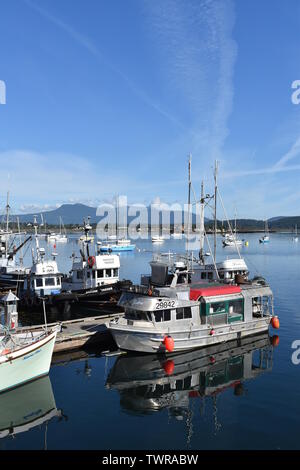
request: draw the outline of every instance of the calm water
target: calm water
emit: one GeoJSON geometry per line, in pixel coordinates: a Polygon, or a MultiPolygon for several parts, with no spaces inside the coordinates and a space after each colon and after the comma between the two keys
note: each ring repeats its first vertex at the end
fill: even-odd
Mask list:
{"type": "MultiPolygon", "coordinates": [[[[226,350],[202,350],[177,356],[173,362],[147,356],[102,357],[100,351],[94,351],[89,354],[79,351],[70,356],[54,358],[49,377],[0,396],[0,449],[248,449],[300,449],[298,433],[300,406],[300,365],[293,365],[291,343],[300,338],[300,244],[292,243],[292,234],[272,234],[269,245],[259,245],[257,235],[244,235],[250,246],[240,249],[253,275],[258,273],[267,278],[275,295],[275,310],[280,319],[279,344],[276,348],[271,347],[265,335],[241,345],[233,344],[226,350]],[[17,426],[30,422],[29,430],[24,429],[14,438],[6,436],[13,421],[17,426]]],[[[138,281],[141,273],[148,273],[153,248],[151,242],[137,241],[138,252],[121,255],[121,277],[138,281]]],[[[59,268],[66,273],[71,267],[71,254],[79,248],[74,237],[67,246],[57,245],[59,268]]],[[[153,250],[178,252],[184,250],[184,240],[170,240],[153,250]]],[[[219,246],[218,259],[234,256],[233,250],[219,246]]]]}

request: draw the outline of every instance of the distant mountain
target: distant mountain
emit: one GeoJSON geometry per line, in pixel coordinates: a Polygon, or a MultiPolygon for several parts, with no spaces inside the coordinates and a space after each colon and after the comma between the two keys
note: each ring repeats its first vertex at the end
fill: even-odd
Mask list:
{"type": "MultiPolygon", "coordinates": [[[[99,218],[97,220],[96,214],[97,208],[87,206],[83,204],[65,204],[60,207],[54,210],[42,212],[44,220],[48,225],[59,225],[61,216],[65,225],[74,224],[82,224],[84,218],[91,215],[91,223],[96,223],[99,218]]],[[[21,223],[26,223],[33,222],[34,215],[38,216],[38,222],[41,223],[41,218],[40,213],[36,213],[32,214],[24,214],[18,216],[21,223]]]]}
{"type": "MultiPolygon", "coordinates": [[[[65,204],[54,210],[43,212],[42,213],[44,221],[49,225],[59,225],[60,217],[62,218],[65,225],[73,225],[82,224],[84,219],[89,216],[91,217],[90,222],[94,224],[98,223],[102,218],[96,215],[97,208],[88,206],[83,204],[65,204]]],[[[32,223],[35,215],[38,217],[38,222],[41,223],[41,213],[37,212],[33,214],[23,214],[18,216],[21,223],[32,223]]],[[[183,212],[180,211],[180,214],[171,212],[170,217],[170,223],[173,224],[175,219],[175,221],[180,220],[183,222],[183,212]]],[[[143,221],[144,224],[150,223],[151,217],[150,205],[148,208],[148,220],[143,221]]],[[[134,220],[137,216],[128,216],[128,223],[134,220]]],[[[196,217],[194,213],[192,219],[194,225],[196,222],[196,217]]],[[[166,216],[166,212],[162,210],[162,217],[166,216]]],[[[154,213],[157,209],[153,209],[154,213]]],[[[122,221],[120,221],[120,225],[122,225],[122,221]]],[[[163,219],[167,221],[167,218],[163,219]]]]}
{"type": "MultiPolygon", "coordinates": [[[[91,223],[94,224],[98,223],[101,219],[96,214],[97,208],[81,204],[65,204],[56,209],[42,213],[45,222],[49,225],[58,225],[61,216],[65,225],[82,225],[84,219],[89,216],[91,217],[91,223]]],[[[268,225],[270,230],[293,230],[296,224],[300,231],[300,216],[291,216],[287,217],[283,216],[279,216],[268,219],[268,225]]],[[[237,225],[237,230],[248,231],[263,231],[265,226],[265,220],[247,219],[239,219],[236,221],[237,225]]],[[[22,223],[33,223],[34,215],[38,215],[38,222],[41,223],[41,217],[39,212],[34,214],[25,214],[19,215],[20,221],[22,223]]],[[[183,212],[180,211],[180,214],[171,212],[170,217],[170,222],[172,226],[174,223],[174,218],[176,221],[181,220],[183,224],[183,212]]],[[[212,229],[214,225],[213,221],[206,218],[205,221],[206,227],[212,229]]],[[[148,209],[148,220],[143,221],[144,224],[150,224],[151,216],[150,206],[148,209]]],[[[128,218],[128,223],[132,222],[136,217],[132,216],[128,218]]],[[[193,212],[192,221],[194,225],[196,222],[196,217],[193,212]]],[[[235,225],[235,220],[229,220],[232,227],[235,225]]],[[[227,222],[223,222],[224,229],[227,230],[227,222]]],[[[221,228],[222,223],[219,219],[218,224],[218,228],[221,228]]],[[[163,213],[164,220],[167,220],[166,213],[163,213]]],[[[162,219],[160,215],[160,224],[162,219]]],[[[121,221],[119,225],[123,225],[121,221]]]]}
{"type": "Polygon", "coordinates": [[[275,217],[268,219],[268,223],[273,222],[275,222],[281,219],[285,218],[285,216],[278,216],[276,217],[275,217]]]}

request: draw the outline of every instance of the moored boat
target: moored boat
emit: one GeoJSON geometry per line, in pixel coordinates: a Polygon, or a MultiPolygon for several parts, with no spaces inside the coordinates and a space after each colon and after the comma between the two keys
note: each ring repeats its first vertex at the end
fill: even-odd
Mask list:
{"type": "Polygon", "coordinates": [[[4,392],[48,374],[50,367],[56,336],[60,328],[58,325],[49,329],[45,328],[37,332],[19,333],[17,329],[17,304],[18,298],[11,292],[1,300],[4,306],[6,321],[6,326],[1,328],[0,337],[0,392],[4,392]]]}
{"type": "Polygon", "coordinates": [[[123,292],[119,304],[125,311],[124,317],[113,320],[107,325],[119,348],[138,352],[159,353],[177,352],[211,345],[267,331],[274,317],[273,310],[273,296],[270,288],[263,279],[255,279],[241,285],[227,285],[220,283],[188,284],[189,272],[178,268],[173,274],[169,273],[164,266],[154,265],[150,281],[147,285],[133,286],[123,292]]]}

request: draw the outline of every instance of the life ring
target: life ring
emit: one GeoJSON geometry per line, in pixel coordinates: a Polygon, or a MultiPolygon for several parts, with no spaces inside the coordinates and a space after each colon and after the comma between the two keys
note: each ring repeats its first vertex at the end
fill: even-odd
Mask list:
{"type": "Polygon", "coordinates": [[[88,260],[88,264],[91,269],[94,265],[95,263],[95,261],[96,261],[94,256],[89,256],[88,260]]]}

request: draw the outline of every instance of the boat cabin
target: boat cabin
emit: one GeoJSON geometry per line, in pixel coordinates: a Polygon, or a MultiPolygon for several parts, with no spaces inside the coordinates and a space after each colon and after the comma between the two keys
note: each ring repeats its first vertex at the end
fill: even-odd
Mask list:
{"type": "Polygon", "coordinates": [[[90,256],[86,262],[86,259],[73,257],[73,263],[69,278],[63,278],[63,290],[80,290],[96,288],[107,285],[113,284],[119,281],[120,259],[118,255],[110,255],[102,254],[104,255],[90,256]]]}
{"type": "Polygon", "coordinates": [[[238,286],[215,284],[208,286],[204,284],[202,286],[194,285],[188,287],[180,286],[175,289],[169,288],[155,288],[152,292],[141,286],[131,286],[122,295],[118,304],[125,309],[125,319],[128,326],[144,327],[153,326],[167,331],[169,326],[181,330],[186,330],[190,325],[202,327],[208,326],[227,325],[237,322],[250,322],[255,318],[270,316],[273,310],[273,297],[271,289],[267,286],[256,285],[238,286]]]}
{"type": "Polygon", "coordinates": [[[193,267],[192,278],[191,276],[192,282],[215,281],[219,280],[228,283],[235,283],[237,277],[247,280],[249,273],[246,263],[243,259],[237,258],[239,259],[228,259],[215,264],[218,272],[218,277],[217,275],[215,267],[213,264],[201,265],[197,265],[193,267]]]}
{"type": "Polygon", "coordinates": [[[61,289],[61,283],[62,275],[58,269],[57,262],[54,260],[45,261],[43,258],[39,263],[34,264],[31,269],[29,275],[27,275],[24,281],[24,290],[39,297],[42,297],[46,295],[51,295],[60,293],[61,289]]]}

